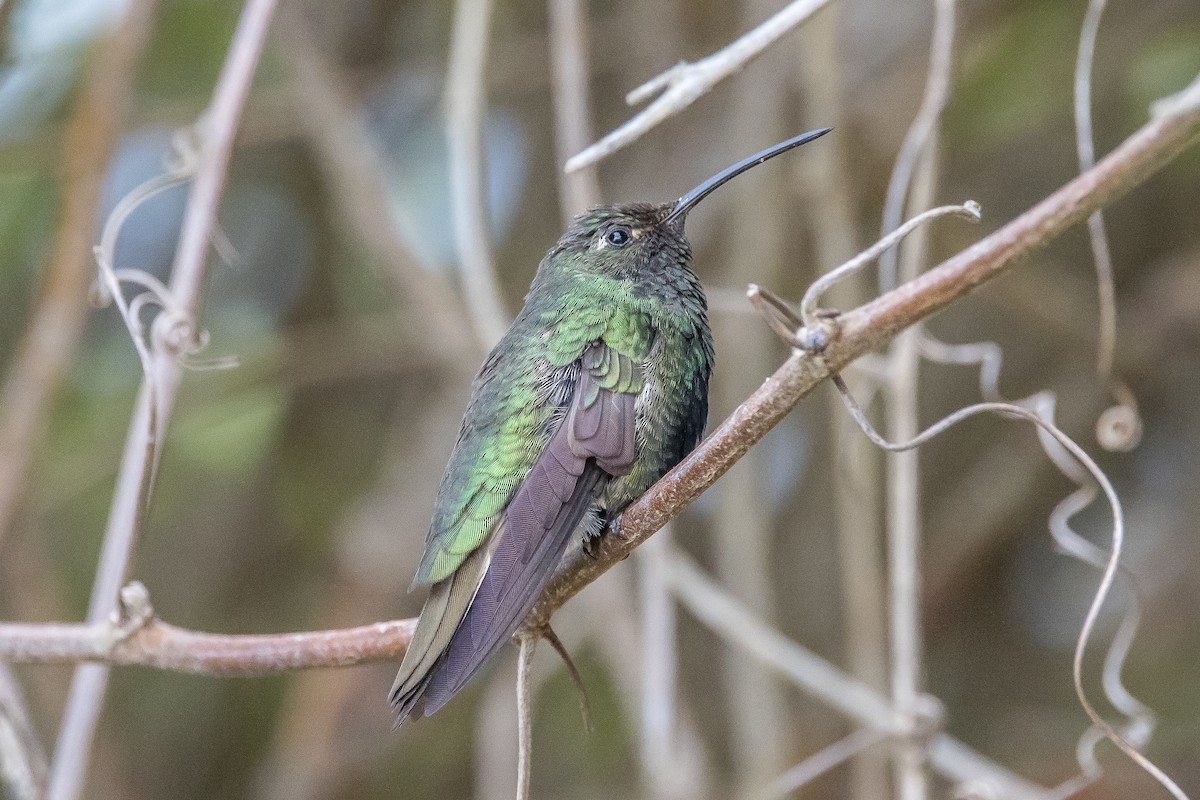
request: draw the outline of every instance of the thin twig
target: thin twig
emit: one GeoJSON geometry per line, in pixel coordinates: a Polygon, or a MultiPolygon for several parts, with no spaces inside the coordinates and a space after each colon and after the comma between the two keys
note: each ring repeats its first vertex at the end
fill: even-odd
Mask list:
{"type": "Polygon", "coordinates": [[[681,62],[630,92],[625,99],[631,105],[646,101],[657,92],[662,93],[639,114],[566,162],[565,171],[573,172],[595,163],[638,139],[650,130],[689,106],[721,81],[738,71],[782,36],[828,4],[831,0],[794,0],[789,5],[746,34],[710,56],[691,63],[681,62]]]}
{"type": "Polygon", "coordinates": [[[6,787],[12,800],[40,800],[45,790],[47,774],[47,762],[45,752],[29,720],[25,701],[19,685],[6,664],[0,662],[0,786],[6,787]]]}
{"type": "Polygon", "coordinates": [[[1043,433],[1048,435],[1086,470],[1100,487],[1109,504],[1113,519],[1112,546],[1104,561],[1103,575],[1086,615],[1075,648],[1072,665],[1072,675],[1077,698],[1095,727],[1136,763],[1152,776],[1178,800],[1187,800],[1187,796],[1170,777],[1143,755],[1095,709],[1083,686],[1083,660],[1096,623],[1116,577],[1124,541],[1124,517],[1122,505],[1109,479],[1089,455],[1072,439],[1034,410],[1006,402],[985,402],[959,409],[905,441],[888,441],[876,432],[854,400],[841,378],[834,374],[833,380],[853,417],[872,442],[891,453],[915,449],[965,420],[978,415],[989,413],[1021,418],[1032,423],[1043,433]]]}
{"type": "Polygon", "coordinates": [[[822,295],[837,283],[858,272],[895,246],[908,235],[925,223],[944,216],[961,216],[976,222],[981,221],[981,209],[977,202],[969,200],[961,205],[943,206],[925,211],[884,236],[873,245],[842,265],[824,274],[809,287],[802,299],[800,306],[801,322],[807,326],[815,326],[817,322],[817,303],[822,295]]]}
{"type": "MultiPolygon", "coordinates": [[[[562,164],[592,140],[593,134],[588,98],[589,74],[587,15],[582,0],[548,0],[550,46],[555,118],[555,138],[558,163],[562,164]]],[[[565,170],[559,173],[560,205],[564,222],[569,223],[573,216],[599,203],[600,192],[595,164],[569,172],[565,170]]]]}
{"type": "MultiPolygon", "coordinates": [[[[105,620],[115,606],[119,588],[125,582],[148,496],[157,449],[156,435],[165,429],[173,405],[181,368],[175,356],[201,337],[194,320],[206,264],[208,247],[240,117],[277,0],[247,0],[217,84],[203,130],[201,159],[186,207],[169,288],[180,316],[158,321],[154,373],[147,375],[137,398],[89,606],[88,621],[94,623],[105,620]]],[[[79,794],[107,682],[107,667],[100,665],[81,665],[73,679],[52,766],[48,800],[74,800],[79,794]]]]}
{"type": "MultiPolygon", "coordinates": [[[[1090,0],[1081,30],[1074,77],[1074,111],[1079,169],[1085,171],[1093,166],[1095,161],[1091,108],[1091,76],[1098,29],[1107,0],[1090,0]]],[[[1099,313],[1097,356],[1097,373],[1104,379],[1111,379],[1115,352],[1117,319],[1113,267],[1102,213],[1097,211],[1088,218],[1087,224],[1097,281],[1099,313]]]]}
{"type": "Polygon", "coordinates": [[[478,334],[488,350],[501,338],[509,324],[496,276],[489,240],[486,199],[486,169],[483,152],[483,124],[486,105],[486,59],[493,0],[456,0],[455,18],[446,83],[446,124],[455,242],[462,272],[462,290],[478,334]]]}
{"type": "Polygon", "coordinates": [[[591,710],[591,706],[587,688],[581,673],[567,649],[552,627],[547,627],[542,632],[542,636],[553,649],[568,672],[576,690],[580,708],[581,717],[585,728],[589,733],[595,730],[591,710]]]}
{"type": "MultiPolygon", "coordinates": [[[[719,633],[730,642],[743,648],[815,697],[861,725],[888,734],[903,734],[902,723],[884,696],[844,673],[764,622],[720,588],[680,551],[673,551],[668,563],[670,585],[677,598],[701,622],[719,633]]],[[[1050,792],[1017,776],[945,734],[933,734],[929,755],[931,764],[947,778],[956,781],[984,778],[1003,791],[1003,796],[1028,800],[1048,800],[1050,792]]]]}
{"type": "MultiPolygon", "coordinates": [[[[936,134],[936,127],[949,96],[955,20],[954,0],[935,0],[934,28],[930,48],[930,60],[922,103],[904,139],[891,175],[886,195],[881,235],[888,233],[899,225],[905,213],[905,200],[910,190],[919,157],[930,149],[929,145],[936,134]]],[[[896,286],[896,255],[885,254],[880,263],[880,291],[889,291],[896,286]]]]}
{"type": "Polygon", "coordinates": [[[528,800],[531,774],[532,738],[532,691],[531,682],[532,662],[539,636],[531,631],[518,636],[519,648],[516,685],[518,716],[518,762],[516,800],[528,800]]]}
{"type": "MultiPolygon", "coordinates": [[[[1050,516],[1049,527],[1056,544],[1067,554],[1104,571],[1109,555],[1070,528],[1070,520],[1099,497],[1099,488],[1090,475],[1051,435],[1039,428],[1038,437],[1043,450],[1059,471],[1080,487],[1056,505],[1050,516]]],[[[1137,748],[1147,743],[1156,723],[1153,712],[1129,692],[1122,682],[1121,673],[1136,633],[1140,616],[1137,585],[1131,573],[1122,570],[1134,592],[1117,634],[1105,656],[1102,682],[1106,698],[1131,720],[1122,731],[1125,738],[1137,748]]],[[[999,386],[1003,353],[995,341],[955,345],[945,344],[922,329],[920,347],[922,357],[936,362],[978,366],[980,393],[984,399],[996,402],[1004,401],[999,386]]],[[[1090,727],[1081,737],[1076,749],[1084,780],[1078,788],[1099,777],[1102,771],[1092,751],[1104,736],[1098,728],[1090,727]]],[[[1032,410],[1047,423],[1063,428],[1055,422],[1056,398],[1053,392],[1041,391],[1016,403],[1032,410]]],[[[1125,404],[1113,409],[1126,409],[1125,404]]]]}
{"type": "Polygon", "coordinates": [[[865,728],[861,728],[814,754],[790,769],[773,782],[763,793],[763,797],[787,797],[808,783],[887,738],[882,731],[865,728]]]}

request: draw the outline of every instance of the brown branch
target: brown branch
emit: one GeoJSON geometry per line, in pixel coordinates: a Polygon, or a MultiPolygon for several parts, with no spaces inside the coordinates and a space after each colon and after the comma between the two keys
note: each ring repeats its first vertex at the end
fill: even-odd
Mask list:
{"type": "MultiPolygon", "coordinates": [[[[898,331],[927,317],[1012,267],[1019,257],[1028,254],[1142,182],[1184,150],[1200,132],[1200,85],[1199,81],[1171,105],[1171,111],[1148,123],[1097,165],[991,235],[914,280],[837,319],[836,336],[822,354],[797,351],[692,453],[621,516],[618,534],[602,538],[593,559],[578,553],[564,566],[527,619],[526,626],[544,626],[556,609],[638,546],[703,492],[825,378],[891,339],[898,331]]],[[[108,651],[96,647],[94,626],[0,624],[0,662],[45,663],[91,659],[221,675],[258,674],[283,669],[339,666],[400,656],[415,621],[405,620],[337,631],[259,636],[224,636],[189,632],[152,620],[108,651]]]]}
{"type": "Polygon", "coordinates": [[[401,658],[415,627],[415,619],[384,622],[353,628],[311,632],[262,635],[225,635],[190,631],[153,619],[127,634],[111,624],[0,624],[0,661],[42,664],[69,663],[84,661],[147,666],[165,670],[222,677],[248,677],[306,668],[343,666],[401,658]]]}
{"type": "Polygon", "coordinates": [[[926,318],[1012,267],[1019,257],[1032,252],[1145,180],[1184,150],[1200,131],[1200,80],[1159,116],[1147,123],[1099,163],[1002,228],[931,270],[838,319],[836,337],[821,355],[797,351],[743,403],[700,446],[624,512],[619,521],[619,536],[604,536],[591,558],[578,552],[554,579],[525,622],[527,626],[543,626],[560,606],[622,559],[708,488],[822,381],[863,355],[882,346],[903,329],[926,318]]]}

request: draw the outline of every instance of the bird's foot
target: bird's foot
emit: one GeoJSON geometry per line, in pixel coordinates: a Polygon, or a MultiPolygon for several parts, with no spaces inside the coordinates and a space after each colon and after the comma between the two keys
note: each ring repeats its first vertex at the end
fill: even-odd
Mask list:
{"type": "Polygon", "coordinates": [[[593,536],[585,536],[581,544],[581,549],[584,555],[595,561],[598,557],[597,549],[599,545],[600,535],[593,536]]]}

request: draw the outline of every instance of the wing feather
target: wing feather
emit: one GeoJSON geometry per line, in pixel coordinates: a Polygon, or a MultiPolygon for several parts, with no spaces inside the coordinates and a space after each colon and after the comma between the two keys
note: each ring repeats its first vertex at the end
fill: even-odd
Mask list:
{"type": "Polygon", "coordinates": [[[434,596],[449,591],[435,584],[427,609],[440,617],[434,632],[422,637],[423,612],[413,643],[420,641],[422,649],[409,666],[410,647],[392,695],[401,720],[411,713],[419,717],[435,712],[466,684],[491,655],[507,643],[545,587],[589,509],[610,479],[629,472],[635,459],[637,398],[642,386],[639,364],[600,342],[588,346],[582,354],[566,414],[513,495],[487,545],[479,547],[463,564],[484,563],[465,611],[457,612],[454,602],[434,601],[434,596]]]}

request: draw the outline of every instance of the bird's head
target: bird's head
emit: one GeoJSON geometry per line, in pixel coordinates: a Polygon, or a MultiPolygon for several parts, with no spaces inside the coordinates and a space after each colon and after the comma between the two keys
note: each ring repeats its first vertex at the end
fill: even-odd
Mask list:
{"type": "Polygon", "coordinates": [[[690,248],[684,233],[684,226],[688,213],[709,194],[734,177],[778,155],[818,138],[832,129],[822,128],[794,137],[744,159],[709,178],[673,202],[659,205],[639,204],[604,206],[590,210],[576,218],[550,253],[551,258],[561,255],[571,268],[618,279],[636,279],[661,273],[675,265],[685,266],[690,259],[690,248]]]}

